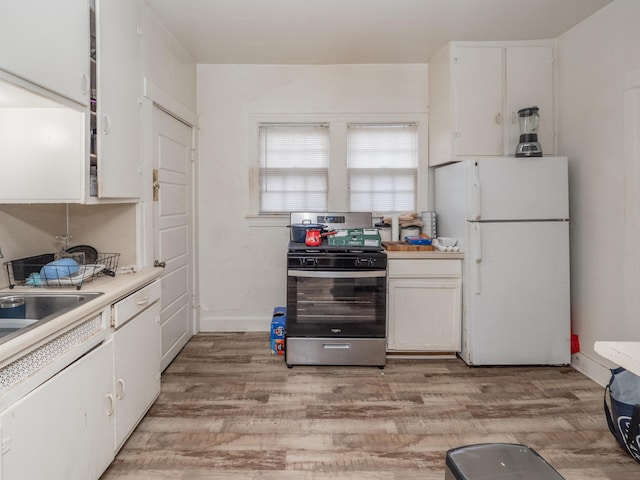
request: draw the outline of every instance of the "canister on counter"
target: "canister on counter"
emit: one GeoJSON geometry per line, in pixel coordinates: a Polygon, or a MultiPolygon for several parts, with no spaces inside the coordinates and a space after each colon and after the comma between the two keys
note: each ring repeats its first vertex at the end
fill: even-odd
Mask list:
{"type": "Polygon", "coordinates": [[[376,229],[377,227],[382,242],[387,242],[391,241],[392,237],[391,230],[391,226],[386,224],[380,223],[381,224],[376,224],[376,229]]]}
{"type": "Polygon", "coordinates": [[[22,319],[26,318],[26,305],[24,297],[14,296],[4,298],[0,299],[0,318],[7,318],[22,319]]]}
{"type": "Polygon", "coordinates": [[[416,226],[406,226],[408,227],[401,228],[400,231],[400,240],[404,242],[406,237],[416,237],[420,235],[420,227],[416,226]]]}

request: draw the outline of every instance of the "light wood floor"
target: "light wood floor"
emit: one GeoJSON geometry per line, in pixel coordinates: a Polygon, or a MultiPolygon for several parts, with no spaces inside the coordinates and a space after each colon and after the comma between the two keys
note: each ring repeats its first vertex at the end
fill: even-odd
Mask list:
{"type": "Polygon", "coordinates": [[[384,371],[374,367],[286,367],[282,356],[269,355],[267,333],[229,333],[195,335],[162,376],[162,393],[101,480],[215,480],[250,479],[273,480],[444,480],[445,452],[452,447],[487,442],[523,443],[535,449],[568,480],[627,480],[640,478],[640,466],[619,448],[608,430],[603,414],[603,388],[570,367],[529,367],[469,368],[461,360],[389,360],[384,371]]]}

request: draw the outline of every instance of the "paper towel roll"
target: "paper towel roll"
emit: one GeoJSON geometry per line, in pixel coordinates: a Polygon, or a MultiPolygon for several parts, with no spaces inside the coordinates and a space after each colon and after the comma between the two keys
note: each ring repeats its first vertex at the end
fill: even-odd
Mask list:
{"type": "Polygon", "coordinates": [[[398,241],[399,239],[399,219],[397,215],[393,215],[392,217],[391,230],[391,235],[392,241],[398,241]]]}

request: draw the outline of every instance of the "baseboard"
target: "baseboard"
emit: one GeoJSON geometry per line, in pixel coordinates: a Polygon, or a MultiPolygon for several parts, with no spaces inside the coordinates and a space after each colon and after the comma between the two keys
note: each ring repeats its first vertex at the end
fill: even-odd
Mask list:
{"type": "Polygon", "coordinates": [[[571,366],[575,369],[603,387],[607,385],[610,379],[611,375],[610,369],[606,366],[591,358],[581,353],[576,353],[571,356],[571,366]]]}
{"type": "Polygon", "coordinates": [[[388,359],[394,358],[395,359],[432,359],[430,360],[439,359],[452,359],[456,358],[456,352],[435,352],[413,351],[407,351],[387,350],[386,355],[388,359]]]}
{"type": "Polygon", "coordinates": [[[244,317],[236,318],[224,317],[224,318],[209,316],[211,317],[201,316],[200,321],[200,332],[270,332],[270,326],[271,318],[266,319],[263,317],[244,317]]]}

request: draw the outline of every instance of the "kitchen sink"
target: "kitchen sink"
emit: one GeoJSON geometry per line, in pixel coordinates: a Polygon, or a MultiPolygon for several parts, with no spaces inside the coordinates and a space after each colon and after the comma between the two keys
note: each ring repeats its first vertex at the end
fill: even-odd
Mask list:
{"type": "Polygon", "coordinates": [[[19,292],[21,293],[0,294],[0,304],[12,306],[7,308],[0,308],[0,344],[5,342],[72,310],[104,293],[99,292],[79,293],[51,293],[19,292]]]}

